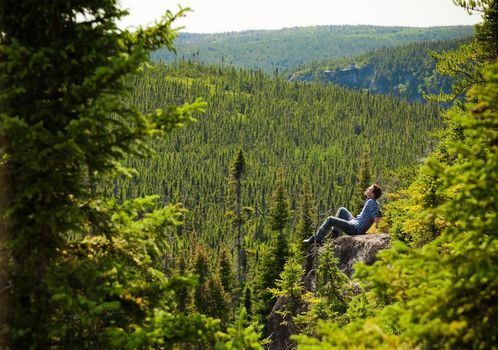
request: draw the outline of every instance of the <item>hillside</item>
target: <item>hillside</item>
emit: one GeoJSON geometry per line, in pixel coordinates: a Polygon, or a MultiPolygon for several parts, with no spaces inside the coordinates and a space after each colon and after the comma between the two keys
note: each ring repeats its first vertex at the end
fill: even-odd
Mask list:
{"type": "Polygon", "coordinates": [[[265,30],[210,34],[196,34],[184,33],[179,36],[175,43],[177,51],[176,55],[162,49],[152,54],[152,59],[158,61],[172,62],[184,59],[209,64],[223,64],[252,69],[260,69],[268,73],[281,72],[315,61],[320,61],[355,55],[385,47],[393,47],[413,42],[426,41],[442,41],[472,36],[473,30],[470,26],[438,27],[426,28],[362,26],[321,26],[288,28],[279,30],[265,30]]]}
{"type": "Polygon", "coordinates": [[[286,187],[294,209],[300,191],[304,183],[308,183],[320,212],[349,203],[357,174],[360,155],[367,146],[371,151],[372,172],[381,180],[385,170],[416,163],[428,150],[429,140],[428,132],[440,125],[439,110],[431,105],[412,104],[389,97],[344,89],[330,85],[291,83],[279,78],[272,78],[260,72],[193,64],[182,63],[173,66],[153,65],[132,83],[135,90],[132,101],[148,112],[164,106],[192,101],[199,96],[207,100],[207,109],[198,122],[174,133],[155,145],[159,156],[153,161],[131,161],[141,175],[130,180],[122,179],[107,188],[108,192],[115,187],[115,194],[121,199],[155,193],[160,194],[163,202],[182,202],[191,211],[185,230],[216,246],[226,240],[231,241],[225,216],[227,183],[229,164],[240,147],[246,154],[248,171],[243,187],[243,204],[255,208],[255,213],[247,228],[250,237],[268,239],[264,229],[270,195],[275,185],[277,171],[282,170],[286,178],[286,187]]]}
{"type": "Polygon", "coordinates": [[[374,93],[379,93],[402,97],[412,101],[424,101],[424,94],[435,94],[442,90],[449,93],[452,82],[448,77],[440,75],[436,69],[436,60],[429,55],[429,51],[438,52],[444,52],[458,48],[460,45],[470,40],[457,40],[448,41],[420,42],[412,43],[398,47],[386,47],[361,55],[324,62],[313,63],[286,73],[291,81],[310,81],[336,84],[345,87],[355,89],[364,89],[374,93]]]}

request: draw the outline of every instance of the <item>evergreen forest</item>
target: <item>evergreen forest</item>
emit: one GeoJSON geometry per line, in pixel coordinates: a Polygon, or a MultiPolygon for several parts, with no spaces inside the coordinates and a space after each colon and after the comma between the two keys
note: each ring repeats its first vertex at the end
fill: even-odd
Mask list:
{"type": "Polygon", "coordinates": [[[300,193],[306,183],[320,213],[344,203],[348,205],[355,194],[354,189],[363,151],[368,150],[374,176],[380,180],[390,175],[388,170],[415,164],[431,149],[431,132],[443,124],[436,105],[411,104],[398,99],[319,84],[291,83],[279,78],[272,78],[261,72],[183,62],[175,65],[153,64],[129,84],[135,87],[131,102],[145,112],[150,112],[161,106],[189,102],[200,96],[207,104],[205,112],[197,117],[196,123],[173,132],[163,141],[156,141],[154,149],[158,155],[151,160],[130,160],[129,165],[138,171],[138,175],[129,179],[122,177],[103,187],[103,192],[117,196],[120,200],[154,194],[160,195],[162,203],[181,202],[190,211],[183,229],[184,233],[194,234],[216,249],[232,241],[229,224],[224,214],[229,210],[229,173],[230,163],[240,149],[244,152],[247,170],[242,179],[242,203],[254,211],[246,224],[247,238],[252,244],[270,239],[271,234],[265,229],[272,192],[280,173],[284,178],[286,194],[291,203],[291,209],[296,211],[300,193]]]}
{"type": "Polygon", "coordinates": [[[458,39],[447,41],[422,41],[395,47],[386,47],[357,56],[342,58],[330,61],[311,63],[305,66],[286,72],[286,76],[292,81],[311,81],[336,84],[347,88],[367,90],[373,93],[378,93],[405,98],[410,101],[425,102],[428,95],[437,94],[441,91],[447,93],[451,92],[452,79],[448,76],[440,74],[436,67],[437,60],[430,53],[440,53],[455,50],[461,45],[470,41],[470,38],[466,40],[458,39]]]}
{"type": "Polygon", "coordinates": [[[396,27],[386,27],[366,25],[352,26],[345,25],[341,26],[318,26],[287,28],[276,30],[259,30],[210,34],[181,33],[175,41],[176,53],[172,53],[166,49],[161,49],[151,54],[152,60],[170,62],[184,60],[193,60],[200,63],[209,64],[223,64],[240,68],[257,69],[272,74],[285,72],[306,64],[356,55],[382,48],[394,47],[422,41],[444,41],[467,38],[473,35],[473,30],[471,26],[434,27],[426,28],[396,27]]]}
{"type": "Polygon", "coordinates": [[[60,0],[52,2],[0,0],[0,349],[193,349],[234,350],[271,348],[269,316],[277,299],[284,298],[291,307],[282,309],[295,349],[498,349],[498,0],[453,0],[455,6],[482,14],[482,22],[474,27],[411,28],[363,26],[332,26],[206,35],[180,34],[174,23],[190,11],[167,12],[155,25],[131,30],[118,28],[118,20],[126,14],[115,0],[60,0]],[[359,213],[363,205],[365,187],[374,182],[381,185],[385,193],[379,201],[383,212],[380,228],[372,227],[365,235],[389,233],[391,243],[370,267],[358,262],[352,280],[340,271],[331,243],[325,242],[317,261],[316,290],[304,293],[303,277],[309,247],[302,243],[341,205],[359,213]],[[323,84],[323,72],[372,67],[377,85],[323,84]],[[302,302],[308,306],[296,314],[292,306],[302,302]],[[306,79],[287,79],[305,73],[306,79]]]}

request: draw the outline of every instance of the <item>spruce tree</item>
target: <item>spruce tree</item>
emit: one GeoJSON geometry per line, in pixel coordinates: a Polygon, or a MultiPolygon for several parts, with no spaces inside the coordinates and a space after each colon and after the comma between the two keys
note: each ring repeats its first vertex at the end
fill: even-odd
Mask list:
{"type": "MultiPolygon", "coordinates": [[[[448,162],[433,154],[423,166],[423,174],[437,177],[439,181],[436,192],[444,198],[431,207],[419,206],[426,213],[438,218],[439,224],[439,234],[419,249],[411,248],[398,242],[381,254],[381,261],[370,267],[358,267],[356,276],[365,282],[371,298],[384,307],[371,318],[351,323],[341,329],[331,326],[322,328],[323,342],[302,338],[301,349],[322,349],[380,347],[391,349],[408,348],[439,349],[494,349],[498,341],[498,320],[496,291],[498,287],[498,241],[495,233],[498,228],[498,200],[497,176],[498,162],[498,64],[495,56],[492,62],[482,61],[480,67],[485,67],[479,73],[483,80],[474,83],[467,95],[465,106],[448,111],[448,118],[461,131],[461,137],[443,139],[444,147],[453,160],[448,162]]],[[[497,12],[485,10],[496,5],[495,0],[476,2],[485,5],[484,28],[492,16],[496,22],[497,12]]],[[[496,42],[490,42],[490,53],[496,42]]],[[[486,49],[486,42],[481,42],[482,47],[486,49]]],[[[496,25],[491,30],[498,32],[496,25]]]]}
{"type": "Polygon", "coordinates": [[[197,243],[194,249],[193,254],[191,261],[191,266],[190,271],[197,276],[197,284],[193,293],[193,300],[195,309],[202,313],[206,313],[208,309],[209,297],[209,290],[208,281],[211,273],[209,264],[208,255],[205,247],[201,243],[197,243]]]}
{"type": "Polygon", "coordinates": [[[245,171],[246,163],[244,155],[242,150],[239,150],[235,158],[230,166],[229,183],[229,198],[231,210],[228,213],[229,217],[236,232],[236,240],[235,244],[237,252],[237,278],[239,285],[242,283],[245,273],[243,270],[244,262],[244,254],[242,244],[243,237],[242,230],[242,226],[245,221],[243,210],[241,205],[242,177],[245,171]]]}
{"type": "MultiPolygon", "coordinates": [[[[277,235],[276,240],[276,244],[274,245],[272,254],[275,260],[273,266],[268,266],[273,272],[274,279],[275,281],[283,269],[289,254],[289,241],[285,233],[285,229],[288,225],[291,214],[288,199],[284,185],[284,178],[282,174],[279,173],[276,187],[272,194],[272,201],[270,205],[269,218],[270,226],[272,230],[276,231],[277,235]]],[[[275,282],[271,282],[273,287],[275,282]]]]}
{"type": "Polygon", "coordinates": [[[221,282],[224,290],[228,293],[232,292],[235,285],[235,279],[232,261],[232,257],[230,253],[226,247],[222,247],[219,254],[218,261],[218,273],[221,279],[221,282]]]}
{"type": "MultiPolygon", "coordinates": [[[[274,301],[270,289],[275,288],[275,283],[283,269],[289,255],[289,243],[285,233],[286,226],[290,217],[290,211],[288,201],[283,182],[283,177],[280,173],[279,175],[276,187],[272,194],[272,201],[270,204],[270,210],[269,219],[270,227],[277,235],[267,248],[263,250],[260,262],[257,269],[254,286],[253,295],[254,299],[253,306],[254,313],[258,316],[260,323],[266,325],[266,321],[273,306],[274,301]]],[[[263,333],[266,335],[266,327],[263,333]]]]}
{"type": "Polygon", "coordinates": [[[186,341],[196,342],[213,336],[214,323],[196,313],[188,316],[176,314],[172,291],[175,279],[168,280],[161,270],[161,249],[167,246],[166,227],[179,224],[184,211],[179,204],[157,210],[157,197],[124,201],[122,205],[104,198],[96,191],[95,184],[122,174],[130,176],[136,172],[123,166],[121,162],[127,156],[147,157],[154,153],[147,143],[151,136],[159,136],[193,119],[192,113],[202,111],[204,103],[198,102],[177,108],[172,106],[144,114],[128,103],[129,91],[125,78],[141,69],[150,52],[161,47],[172,49],[176,31],[172,29],[172,22],[185,11],[173,16],[170,12],[153,27],[139,29],[134,33],[116,28],[116,23],[126,12],[120,10],[115,0],[51,1],[47,2],[2,0],[0,4],[0,106],[0,136],[2,140],[2,169],[5,181],[5,207],[2,216],[8,237],[6,242],[9,259],[10,300],[8,306],[8,334],[11,348],[139,348],[167,346],[186,341]],[[197,328],[203,336],[195,336],[197,328]]]}
{"type": "Polygon", "coordinates": [[[365,201],[365,197],[364,192],[372,183],[371,178],[371,165],[370,160],[371,156],[369,148],[366,148],[363,152],[360,161],[358,172],[356,179],[354,192],[352,200],[352,206],[351,208],[353,215],[359,214],[363,207],[365,201]]]}
{"type": "Polygon", "coordinates": [[[304,239],[306,239],[315,233],[315,227],[313,221],[314,216],[315,218],[314,210],[312,205],[312,201],[311,194],[309,190],[309,186],[306,184],[303,188],[299,198],[299,202],[298,221],[296,229],[297,233],[297,243],[301,245],[301,250],[304,252],[308,250],[308,246],[302,243],[304,239]]]}
{"type": "Polygon", "coordinates": [[[284,179],[283,174],[279,173],[276,186],[272,194],[272,200],[270,205],[269,214],[269,223],[272,230],[277,231],[279,235],[283,235],[284,228],[286,227],[291,216],[290,212],[289,203],[286,192],[284,184],[284,179]]]}

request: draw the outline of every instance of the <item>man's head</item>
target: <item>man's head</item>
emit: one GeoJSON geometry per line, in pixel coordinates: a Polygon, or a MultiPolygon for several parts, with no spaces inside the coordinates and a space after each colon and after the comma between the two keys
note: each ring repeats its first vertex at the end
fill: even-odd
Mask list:
{"type": "Polygon", "coordinates": [[[366,189],[365,194],[368,198],[373,198],[378,199],[382,194],[382,190],[380,186],[376,184],[372,184],[371,186],[366,189]]]}

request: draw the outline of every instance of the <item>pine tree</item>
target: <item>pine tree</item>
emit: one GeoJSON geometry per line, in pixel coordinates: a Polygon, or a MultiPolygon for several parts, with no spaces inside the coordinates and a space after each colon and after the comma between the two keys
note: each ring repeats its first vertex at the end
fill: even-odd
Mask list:
{"type": "Polygon", "coordinates": [[[193,119],[192,113],[202,111],[204,103],[198,102],[180,107],[159,108],[154,112],[142,115],[134,105],[122,103],[129,95],[126,77],[139,71],[151,51],[164,47],[172,49],[176,31],[171,28],[173,21],[185,12],[174,15],[169,12],[156,26],[131,32],[117,29],[116,23],[126,12],[119,9],[115,0],[90,1],[22,2],[6,0],[0,2],[0,65],[1,95],[0,137],[3,141],[2,166],[6,181],[4,217],[8,238],[10,292],[8,328],[11,348],[132,348],[166,346],[185,341],[196,342],[212,337],[217,324],[200,315],[177,315],[171,289],[175,279],[168,280],[161,270],[160,251],[167,246],[166,227],[180,224],[184,210],[178,204],[156,210],[157,197],[129,200],[120,205],[113,200],[105,200],[96,190],[95,185],[120,173],[129,176],[137,172],[122,166],[123,158],[130,156],[147,157],[154,153],[147,143],[151,136],[159,136],[193,119]],[[196,328],[203,336],[194,336],[196,328]]]}
{"type": "Polygon", "coordinates": [[[365,200],[365,194],[364,196],[365,189],[369,187],[372,183],[371,178],[371,167],[370,160],[371,156],[369,148],[366,148],[363,152],[360,161],[358,173],[355,185],[354,195],[352,201],[352,211],[353,215],[359,214],[363,207],[365,200]]]}
{"type": "Polygon", "coordinates": [[[205,247],[201,243],[197,243],[195,247],[191,261],[191,266],[190,271],[197,276],[197,284],[195,289],[193,292],[193,300],[195,309],[202,313],[207,313],[209,301],[209,289],[208,282],[210,275],[210,268],[209,264],[208,255],[205,247]]]}
{"type": "Polygon", "coordinates": [[[218,261],[218,273],[220,277],[223,288],[227,293],[231,292],[235,284],[235,278],[233,269],[232,258],[227,248],[222,246],[219,256],[218,261]]]}
{"type": "Polygon", "coordinates": [[[303,291],[303,282],[302,282],[304,271],[302,264],[302,258],[294,245],[290,256],[286,262],[283,269],[275,283],[276,287],[271,289],[271,292],[277,297],[286,297],[291,299],[295,302],[299,299],[303,291]]]}
{"type": "Polygon", "coordinates": [[[269,221],[271,229],[275,231],[278,231],[279,235],[283,235],[284,228],[286,227],[290,218],[290,213],[289,204],[286,192],[284,185],[284,179],[283,174],[279,173],[276,186],[272,194],[272,201],[270,205],[269,214],[269,221]]]}
{"type": "MultiPolygon", "coordinates": [[[[439,234],[419,249],[410,248],[398,242],[381,254],[382,260],[371,267],[358,267],[356,277],[366,282],[371,297],[384,307],[373,318],[350,323],[341,329],[330,327],[321,331],[324,341],[320,343],[310,339],[302,338],[302,348],[324,349],[374,347],[380,346],[391,349],[406,348],[447,349],[494,349],[498,340],[498,320],[496,291],[498,286],[498,241],[495,233],[498,228],[498,190],[497,186],[498,152],[498,64],[495,57],[491,62],[480,61],[482,81],[476,82],[467,94],[465,106],[448,111],[448,118],[460,129],[461,137],[447,138],[442,141],[448,154],[454,160],[450,162],[440,159],[439,155],[431,155],[420,172],[440,179],[435,191],[444,198],[430,207],[421,207],[424,212],[438,218],[439,224],[439,234]]],[[[486,5],[483,28],[497,20],[495,11],[486,12],[487,6],[494,9],[495,1],[477,1],[486,5]]],[[[491,42],[490,47],[491,53],[496,42],[491,42]]]]}
{"type": "MultiPolygon", "coordinates": [[[[276,187],[272,194],[272,201],[270,204],[270,209],[269,220],[271,229],[278,232],[275,240],[271,242],[269,247],[262,252],[261,260],[258,267],[254,284],[253,297],[253,305],[254,313],[258,316],[260,324],[265,324],[273,305],[272,294],[269,290],[276,287],[275,283],[283,269],[289,255],[289,243],[284,231],[290,217],[290,213],[288,201],[285,191],[283,181],[283,177],[280,173],[276,187]]],[[[263,332],[266,336],[266,327],[263,332]]]]}
{"type": "Polygon", "coordinates": [[[312,200],[308,185],[306,184],[303,188],[299,200],[298,223],[296,228],[297,232],[297,242],[301,245],[301,249],[304,253],[309,247],[301,242],[306,239],[315,233],[315,227],[313,221],[313,219],[315,216],[312,204],[312,200]]]}
{"type": "MultiPolygon", "coordinates": [[[[277,231],[277,235],[276,244],[273,249],[272,253],[275,258],[274,265],[270,267],[273,271],[274,280],[276,280],[279,275],[282,271],[289,255],[289,243],[284,231],[288,224],[291,214],[288,200],[284,185],[284,178],[282,174],[279,173],[276,187],[272,195],[272,201],[270,205],[269,218],[270,226],[272,230],[277,231]]],[[[272,286],[275,284],[272,281],[272,286]]]]}
{"type": "Polygon", "coordinates": [[[231,310],[230,295],[224,290],[220,276],[216,274],[211,274],[207,280],[206,296],[207,304],[207,308],[202,312],[210,316],[217,318],[221,320],[222,326],[226,327],[233,318],[231,310]]]}
{"type": "Polygon", "coordinates": [[[230,198],[230,205],[232,209],[228,213],[233,226],[236,230],[236,242],[235,244],[237,252],[237,280],[240,286],[243,281],[245,273],[243,270],[244,262],[244,254],[242,244],[243,235],[242,232],[242,226],[245,221],[241,204],[241,190],[242,177],[245,171],[246,161],[242,150],[239,151],[230,166],[229,188],[230,198]]]}
{"type": "MultiPolygon", "coordinates": [[[[178,311],[182,313],[187,313],[188,308],[192,301],[191,299],[190,292],[191,286],[186,285],[176,287],[175,300],[178,306],[178,311]]],[[[180,276],[187,276],[187,268],[188,268],[185,257],[181,255],[177,257],[177,268],[175,272],[180,276]]]]}
{"type": "Polygon", "coordinates": [[[241,307],[236,321],[232,326],[228,327],[228,336],[229,340],[225,343],[218,343],[216,346],[216,350],[262,350],[263,348],[259,342],[259,335],[254,326],[249,324],[247,318],[248,314],[244,307],[241,307]]]}

